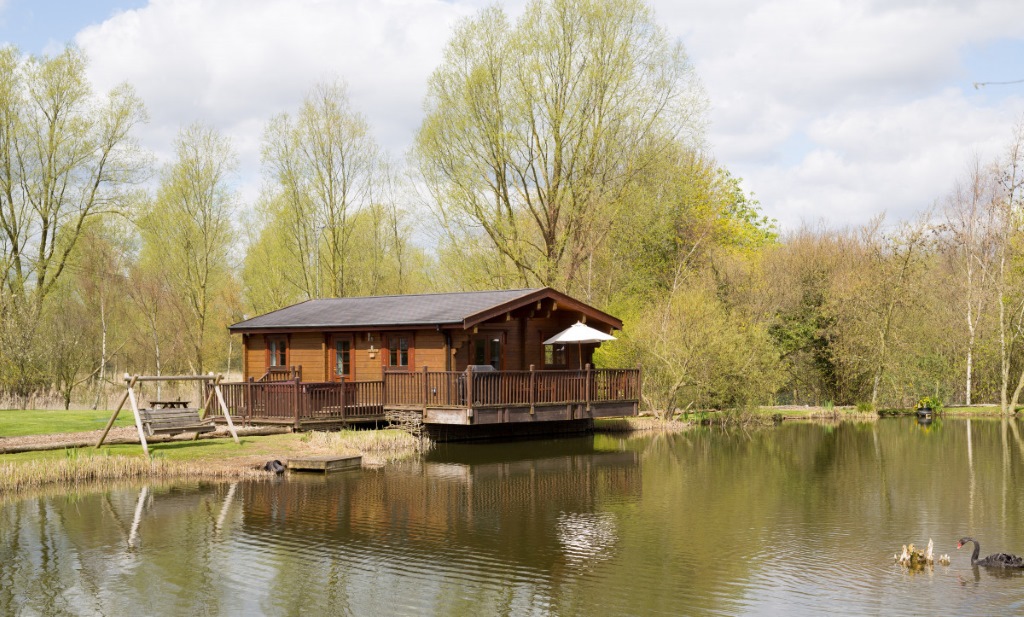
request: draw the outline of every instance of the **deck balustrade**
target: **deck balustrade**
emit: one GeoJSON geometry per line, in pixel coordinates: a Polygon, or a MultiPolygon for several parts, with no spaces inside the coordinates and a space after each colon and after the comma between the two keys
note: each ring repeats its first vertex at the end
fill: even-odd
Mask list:
{"type": "Polygon", "coordinates": [[[329,382],[304,382],[297,378],[286,381],[256,381],[221,383],[222,392],[233,417],[245,422],[269,422],[295,425],[382,419],[385,409],[469,408],[478,409],[519,407],[532,409],[538,406],[635,402],[640,398],[640,369],[588,369],[576,371],[542,370],[481,372],[430,371],[385,372],[382,381],[329,382]]]}

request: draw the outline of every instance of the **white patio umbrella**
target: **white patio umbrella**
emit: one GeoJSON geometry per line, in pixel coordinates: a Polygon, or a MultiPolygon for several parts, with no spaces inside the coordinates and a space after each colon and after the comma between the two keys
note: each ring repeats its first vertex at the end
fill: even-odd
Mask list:
{"type": "Polygon", "coordinates": [[[616,340],[614,336],[610,335],[588,326],[581,322],[577,322],[572,326],[548,339],[542,343],[546,345],[577,343],[579,350],[580,369],[582,367],[582,344],[589,343],[598,343],[612,340],[616,340]]]}

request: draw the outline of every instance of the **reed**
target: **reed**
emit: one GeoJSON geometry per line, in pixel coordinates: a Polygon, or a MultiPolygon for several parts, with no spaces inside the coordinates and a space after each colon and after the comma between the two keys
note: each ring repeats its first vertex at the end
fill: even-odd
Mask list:
{"type": "Polygon", "coordinates": [[[97,454],[83,454],[76,450],[67,450],[64,459],[35,460],[0,463],[0,495],[48,485],[60,485],[68,487],[102,481],[121,481],[147,479],[159,480],[172,479],[234,479],[267,477],[267,473],[252,467],[225,465],[213,465],[191,461],[178,461],[156,457],[151,460],[141,456],[128,456],[97,454]]]}
{"type": "Polygon", "coordinates": [[[692,427],[691,423],[673,419],[666,420],[645,416],[643,417],[629,417],[602,419],[594,422],[594,431],[599,432],[682,432],[692,427]]]}
{"type": "Polygon", "coordinates": [[[327,432],[315,431],[304,434],[303,439],[311,448],[333,452],[362,455],[366,464],[374,465],[406,459],[430,450],[433,446],[433,442],[427,438],[415,436],[401,430],[343,430],[335,432],[327,432]]]}

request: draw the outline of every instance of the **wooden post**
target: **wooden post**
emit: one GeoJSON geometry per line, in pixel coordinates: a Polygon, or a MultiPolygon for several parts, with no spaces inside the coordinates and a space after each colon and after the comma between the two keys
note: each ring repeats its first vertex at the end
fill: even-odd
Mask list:
{"type": "Polygon", "coordinates": [[[346,402],[346,391],[348,390],[348,386],[346,382],[342,379],[340,383],[340,410],[342,419],[347,419],[346,402]]]}
{"type": "MultiPolygon", "coordinates": [[[[203,414],[200,419],[204,419],[210,415],[209,411],[209,407],[211,403],[214,396],[214,391],[215,390],[211,389],[206,393],[206,397],[203,403],[202,408],[203,414]]],[[[203,381],[200,386],[201,388],[207,385],[207,382],[203,381]]],[[[214,375],[211,371],[210,376],[214,375]]]]}
{"type": "MultiPolygon", "coordinates": [[[[96,445],[97,450],[100,447],[111,429],[119,414],[128,398],[128,392],[135,384],[137,380],[137,376],[131,378],[128,385],[125,393],[116,408],[106,426],[96,445]]],[[[126,379],[129,377],[125,374],[126,379]]]]}
{"type": "Polygon", "coordinates": [[[428,366],[425,365],[423,368],[423,382],[424,380],[423,391],[424,396],[423,403],[423,413],[426,414],[426,411],[430,398],[429,378],[428,373],[428,366]]]}
{"type": "Polygon", "coordinates": [[[473,395],[473,370],[472,365],[468,365],[466,371],[466,394],[467,398],[466,402],[468,407],[472,409],[474,400],[473,395]]]}
{"type": "Polygon", "coordinates": [[[148,444],[146,440],[145,433],[142,425],[141,418],[133,387],[128,387],[127,391],[129,400],[132,407],[136,425],[142,446],[147,457],[149,457],[148,444]]]}
{"type": "Polygon", "coordinates": [[[217,375],[213,384],[213,392],[217,398],[229,429],[236,444],[240,444],[231,416],[228,406],[227,406],[220,389],[220,383],[223,377],[222,375],[217,375]]]}
{"type": "Polygon", "coordinates": [[[584,391],[586,406],[588,413],[591,409],[591,367],[590,363],[585,364],[584,391]]]}
{"type": "Polygon", "coordinates": [[[251,375],[248,379],[245,390],[245,411],[246,409],[245,421],[247,425],[251,423],[252,411],[252,396],[253,378],[251,375]]]}
{"type": "Polygon", "coordinates": [[[536,386],[535,377],[535,365],[531,364],[530,363],[529,368],[530,373],[529,378],[529,401],[530,407],[529,412],[532,417],[535,413],[536,386]]]}
{"type": "Polygon", "coordinates": [[[639,416],[639,402],[642,396],[642,364],[640,364],[637,369],[636,376],[635,390],[636,402],[634,406],[634,416],[639,416]]]}
{"type": "Polygon", "coordinates": [[[293,398],[294,420],[294,428],[297,432],[301,427],[300,420],[300,410],[299,405],[300,397],[299,395],[300,379],[296,373],[293,383],[293,398]]]}

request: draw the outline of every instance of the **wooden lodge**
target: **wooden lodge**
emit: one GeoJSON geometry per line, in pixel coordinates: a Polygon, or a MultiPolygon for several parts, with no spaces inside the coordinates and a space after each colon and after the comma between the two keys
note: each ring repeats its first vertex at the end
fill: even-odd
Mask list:
{"type": "Polygon", "coordinates": [[[544,341],[579,321],[606,334],[622,327],[622,321],[551,288],[310,300],[231,325],[230,332],[242,334],[244,382],[220,384],[232,416],[244,422],[292,424],[297,430],[321,425],[380,421],[391,410],[418,411],[425,424],[463,426],[577,420],[637,414],[640,391],[639,369],[592,369],[592,357],[597,344],[544,345],[544,341]]]}

